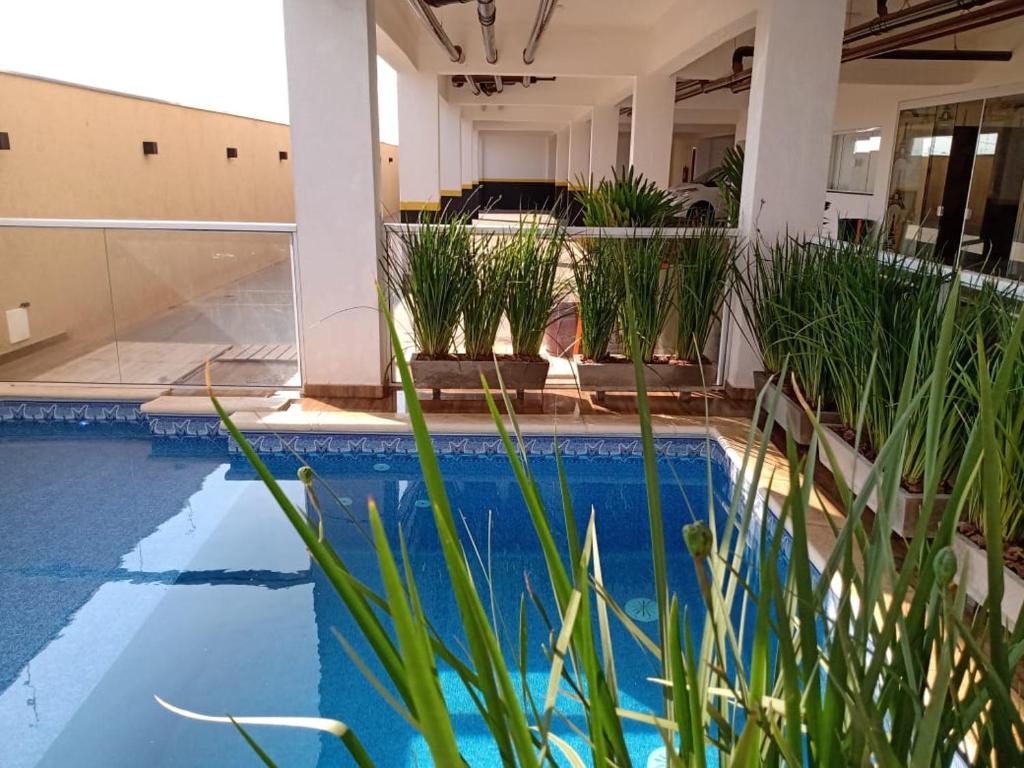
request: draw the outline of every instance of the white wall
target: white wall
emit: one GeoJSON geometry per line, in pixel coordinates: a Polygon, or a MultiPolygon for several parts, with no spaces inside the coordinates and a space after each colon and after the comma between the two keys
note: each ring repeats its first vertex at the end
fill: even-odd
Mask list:
{"type": "Polygon", "coordinates": [[[547,132],[509,131],[481,131],[482,162],[481,178],[492,180],[496,179],[523,180],[544,180],[555,181],[555,144],[552,134],[547,132]]]}

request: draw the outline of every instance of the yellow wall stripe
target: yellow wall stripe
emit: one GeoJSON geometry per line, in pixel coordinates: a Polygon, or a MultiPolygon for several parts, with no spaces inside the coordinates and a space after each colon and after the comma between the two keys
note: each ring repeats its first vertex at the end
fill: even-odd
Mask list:
{"type": "Polygon", "coordinates": [[[552,184],[556,183],[554,179],[526,178],[483,178],[482,182],[503,183],[539,183],[552,184]]]}
{"type": "Polygon", "coordinates": [[[442,196],[461,196],[462,192],[461,187],[456,189],[442,189],[440,192],[442,196]]]}
{"type": "Polygon", "coordinates": [[[440,202],[434,201],[400,201],[400,210],[405,211],[440,211],[440,202]]]}

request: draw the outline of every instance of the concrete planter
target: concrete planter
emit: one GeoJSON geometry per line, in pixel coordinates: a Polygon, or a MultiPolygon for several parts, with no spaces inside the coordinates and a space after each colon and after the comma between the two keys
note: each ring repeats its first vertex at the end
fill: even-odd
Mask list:
{"type": "MultiPolygon", "coordinates": [[[[953,541],[953,546],[960,561],[962,570],[964,574],[962,582],[971,598],[979,604],[988,596],[987,557],[986,552],[972,541],[957,532],[953,541]]],[[[1024,603],[1024,581],[1013,570],[1003,567],[1004,593],[1001,609],[1003,625],[1012,630],[1024,603]]]]}
{"type": "MultiPolygon", "coordinates": [[[[808,445],[814,432],[812,423],[800,404],[794,400],[777,386],[767,373],[759,370],[753,373],[756,391],[766,390],[762,403],[762,409],[767,415],[778,393],[778,401],[775,407],[775,422],[789,433],[798,445],[808,445]]],[[[821,424],[839,424],[839,413],[824,410],[820,415],[821,424]]]]}
{"type": "MultiPolygon", "coordinates": [[[[496,391],[500,386],[494,360],[469,360],[465,359],[443,360],[430,360],[414,355],[410,362],[415,384],[418,388],[433,389],[434,397],[438,398],[442,389],[481,389],[481,372],[485,376],[488,386],[496,391]]],[[[536,360],[499,360],[498,365],[506,389],[516,392],[521,398],[526,390],[542,390],[545,386],[549,365],[546,359],[536,360]]]]}
{"type": "MultiPolygon", "coordinates": [[[[666,363],[652,363],[644,366],[644,380],[649,390],[674,390],[699,388],[712,385],[716,375],[716,366],[709,364],[699,365],[674,361],[666,363]]],[[[600,400],[607,391],[636,391],[635,369],[633,363],[622,357],[621,361],[600,363],[577,361],[577,373],[581,390],[597,392],[600,400]]]]}
{"type": "MultiPolygon", "coordinates": [[[[866,458],[833,429],[825,429],[824,434],[825,440],[835,454],[837,463],[834,467],[826,451],[822,448],[818,455],[824,465],[835,474],[840,473],[855,494],[860,493],[873,466],[872,462],[866,458]]],[[[894,531],[904,536],[913,535],[924,499],[923,494],[910,492],[900,487],[897,492],[897,500],[892,525],[894,531]]],[[[944,494],[938,494],[935,499],[934,514],[939,514],[948,501],[950,496],[944,494]]],[[[876,491],[872,491],[868,500],[868,505],[872,510],[877,509],[876,491]]]]}

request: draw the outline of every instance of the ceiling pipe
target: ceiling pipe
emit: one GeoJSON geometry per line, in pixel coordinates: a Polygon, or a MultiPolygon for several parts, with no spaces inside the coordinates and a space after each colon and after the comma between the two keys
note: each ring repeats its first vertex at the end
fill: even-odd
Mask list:
{"type": "Polygon", "coordinates": [[[465,61],[464,52],[460,46],[453,44],[439,21],[431,9],[430,5],[424,0],[408,0],[413,11],[430,30],[437,41],[446,51],[451,61],[455,63],[461,63],[465,61]]]}
{"type": "Polygon", "coordinates": [[[478,96],[481,95],[482,91],[474,76],[468,74],[467,78],[466,78],[472,89],[474,94],[478,96]]]}
{"type": "Polygon", "coordinates": [[[1014,19],[1024,15],[1024,0],[1005,0],[995,5],[991,5],[923,27],[858,46],[844,48],[842,62],[867,58],[909,46],[928,42],[937,39],[1014,19]]]}
{"type": "Polygon", "coordinates": [[[995,61],[1004,62],[1012,60],[1013,52],[1009,50],[938,49],[926,49],[914,48],[890,51],[869,57],[875,59],[925,61],[995,61]]]}
{"type": "MultiPolygon", "coordinates": [[[[991,2],[993,0],[927,0],[901,10],[893,12],[879,13],[878,17],[867,22],[848,28],[844,36],[844,44],[848,45],[868,38],[877,36],[916,24],[932,20],[952,13],[969,10],[991,2]]],[[[879,6],[886,5],[879,2],[879,6]]]]}
{"type": "Polygon", "coordinates": [[[487,62],[494,65],[498,59],[498,54],[495,39],[495,31],[494,27],[496,16],[495,0],[478,0],[478,18],[481,29],[484,50],[487,62]]]}
{"type": "Polygon", "coordinates": [[[494,75],[494,88],[496,93],[503,93],[503,83],[501,75],[494,75]]]}
{"type": "Polygon", "coordinates": [[[533,64],[538,46],[541,38],[546,29],[557,4],[557,0],[539,0],[538,9],[531,34],[526,47],[523,52],[523,62],[528,65],[533,64]]]}
{"type": "MultiPolygon", "coordinates": [[[[969,12],[922,27],[859,46],[844,47],[841,61],[846,62],[892,54],[908,47],[1024,16],[1024,0],[1004,0],[997,4],[969,12]]],[[[860,40],[865,38],[863,31],[869,28],[882,31],[920,22],[919,17],[909,22],[910,12],[927,7],[929,12],[941,5],[945,14],[967,7],[989,4],[990,0],[937,0],[887,15],[885,24],[895,21],[894,26],[883,26],[879,20],[848,29],[844,37],[844,45],[848,46],[851,39],[860,40]]],[[[736,72],[734,63],[734,74],[711,81],[694,81],[677,91],[676,102],[719,90],[728,89],[735,93],[750,89],[751,69],[746,69],[736,72]]],[[[890,58],[911,58],[914,53],[908,52],[890,58]]],[[[732,60],[737,58],[738,48],[732,60]]]]}
{"type": "Polygon", "coordinates": [[[732,58],[732,70],[733,74],[738,74],[743,71],[743,59],[753,57],[754,53],[754,46],[750,45],[744,45],[736,48],[733,53],[732,58]]]}

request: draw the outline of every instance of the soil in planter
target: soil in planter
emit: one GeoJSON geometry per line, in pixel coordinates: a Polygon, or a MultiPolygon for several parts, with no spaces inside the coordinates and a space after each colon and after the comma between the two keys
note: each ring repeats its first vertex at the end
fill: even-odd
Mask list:
{"type": "Polygon", "coordinates": [[[524,355],[502,354],[473,357],[469,357],[463,354],[450,354],[443,357],[427,356],[417,353],[417,359],[423,361],[458,361],[481,362],[490,362],[496,358],[498,362],[544,362],[545,358],[539,355],[524,355]]]}
{"type": "MultiPolygon", "coordinates": [[[[869,461],[874,462],[877,457],[877,452],[867,441],[862,434],[860,447],[855,445],[856,433],[854,429],[844,426],[833,426],[833,431],[837,434],[851,447],[857,449],[860,455],[869,461]]],[[[901,488],[908,493],[918,494],[923,493],[923,485],[919,483],[910,484],[901,479],[901,488]]],[[[938,493],[948,493],[951,489],[948,482],[943,482],[938,489],[938,493]]]]}
{"type": "MultiPolygon", "coordinates": [[[[1024,579],[1024,549],[1021,545],[1007,542],[1004,546],[1003,557],[1003,565],[1024,579]]],[[[982,549],[986,550],[986,542],[984,534],[980,528],[971,521],[963,520],[958,524],[958,530],[963,536],[982,549]]]]}
{"type": "MultiPolygon", "coordinates": [[[[632,365],[633,361],[631,359],[621,355],[608,355],[599,359],[587,357],[581,357],[581,362],[585,364],[627,364],[632,365]]],[[[655,357],[644,365],[667,364],[675,365],[681,367],[696,366],[696,363],[688,361],[682,361],[670,356],[663,355],[655,357]]],[[[704,358],[701,364],[707,365],[711,363],[708,359],[704,358]]]]}

